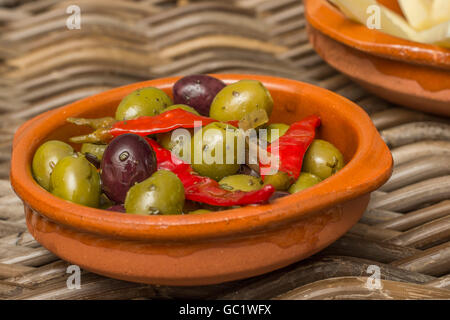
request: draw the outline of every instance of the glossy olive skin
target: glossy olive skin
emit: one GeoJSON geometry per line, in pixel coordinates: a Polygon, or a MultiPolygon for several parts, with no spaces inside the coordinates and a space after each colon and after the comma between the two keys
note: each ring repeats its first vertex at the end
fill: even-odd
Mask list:
{"type": "Polygon", "coordinates": [[[267,140],[268,144],[269,144],[278,139],[286,133],[289,128],[289,125],[281,123],[275,123],[277,124],[272,124],[268,125],[266,129],[267,131],[267,140]]]}
{"type": "Polygon", "coordinates": [[[32,163],[32,172],[33,176],[38,183],[40,185],[47,190],[49,190],[50,184],[50,176],[54,168],[59,161],[63,158],[67,156],[74,155],[74,151],[71,146],[61,141],[54,140],[50,140],[42,144],[36,151],[33,158],[32,163]]]}
{"type": "Polygon", "coordinates": [[[184,187],[180,180],[175,174],[170,171],[164,170],[159,170],[147,179],[131,187],[126,196],[125,205],[126,212],[130,214],[149,215],[153,215],[160,214],[164,215],[181,214],[183,209],[185,200],[184,187]]]}
{"type": "Polygon", "coordinates": [[[157,165],[156,156],[153,149],[144,138],[134,134],[125,134],[117,137],[111,141],[105,150],[101,164],[101,177],[103,185],[103,189],[105,193],[109,198],[117,203],[123,203],[125,199],[127,191],[136,183],[144,180],[151,176],[156,171],[157,165]]]}
{"type": "Polygon", "coordinates": [[[210,107],[211,103],[219,91],[223,89],[226,85],[225,83],[218,79],[207,75],[190,75],[180,79],[174,84],[173,89],[174,102],[177,104],[184,104],[192,107],[204,116],[209,116],[210,107]]]}
{"type": "Polygon", "coordinates": [[[304,172],[302,172],[296,182],[294,182],[291,186],[288,191],[292,194],[293,193],[299,192],[315,185],[322,181],[322,179],[317,176],[310,173],[304,172]]]}
{"type": "Polygon", "coordinates": [[[287,173],[283,172],[277,172],[276,174],[270,175],[265,176],[264,181],[264,185],[270,184],[274,186],[277,191],[283,191],[287,190],[294,181],[293,180],[287,173]]]}
{"type": "Polygon", "coordinates": [[[241,80],[223,88],[216,96],[211,104],[210,113],[210,117],[220,121],[240,120],[247,114],[258,109],[264,109],[269,117],[271,115],[273,107],[273,100],[269,92],[260,81],[254,80],[241,80]]]}
{"type": "Polygon", "coordinates": [[[122,99],[116,111],[115,116],[116,120],[128,120],[137,118],[141,116],[154,116],[160,113],[167,107],[173,104],[171,99],[165,92],[160,89],[152,87],[145,88],[142,88],[134,91],[122,99]]]}
{"type": "Polygon", "coordinates": [[[181,109],[187,111],[196,115],[200,115],[194,108],[184,104],[176,104],[174,105],[173,105],[164,109],[161,113],[163,113],[172,110],[177,109],[181,109]]]}
{"type": "Polygon", "coordinates": [[[239,174],[237,175],[233,175],[227,176],[223,178],[219,181],[219,184],[223,189],[231,191],[236,191],[238,190],[247,192],[250,191],[258,190],[262,188],[263,184],[262,180],[256,177],[248,175],[239,174]]]}
{"type": "Polygon", "coordinates": [[[328,142],[320,139],[315,139],[309,147],[307,151],[303,160],[303,166],[302,171],[308,172],[317,176],[323,180],[329,177],[337,172],[344,167],[344,159],[342,154],[335,146],[328,142]]]}
{"type": "Polygon", "coordinates": [[[163,133],[157,135],[157,142],[164,148],[171,151],[180,158],[186,160],[190,160],[190,145],[192,137],[194,133],[194,129],[183,129],[187,132],[179,130],[180,133],[184,133],[177,135],[174,131],[163,133]],[[188,151],[188,154],[186,155],[186,159],[184,157],[184,150],[188,151]]]}
{"type": "Polygon", "coordinates": [[[103,157],[104,152],[107,146],[107,145],[102,144],[84,143],[83,143],[81,147],[81,153],[85,154],[88,153],[92,154],[93,155],[97,158],[98,161],[101,161],[103,157]]]}
{"type": "Polygon", "coordinates": [[[237,138],[234,131],[236,128],[230,125],[218,122],[215,122],[203,127],[203,129],[196,132],[192,138],[191,145],[191,163],[194,170],[201,175],[206,176],[218,181],[224,177],[235,173],[239,170],[240,166],[237,162],[237,138]],[[216,152],[219,152],[222,147],[222,156],[218,153],[215,158],[216,152]],[[227,164],[227,154],[229,154],[230,160],[227,164]]]}
{"type": "Polygon", "coordinates": [[[56,196],[69,201],[82,205],[97,208],[99,207],[101,191],[100,177],[95,167],[83,156],[67,156],[59,161],[52,171],[50,182],[50,192],[56,196]]]}

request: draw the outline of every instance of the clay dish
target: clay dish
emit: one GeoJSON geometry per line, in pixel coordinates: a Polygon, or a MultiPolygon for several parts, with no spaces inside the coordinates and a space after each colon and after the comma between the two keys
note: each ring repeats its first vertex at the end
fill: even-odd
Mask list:
{"type": "Polygon", "coordinates": [[[390,176],[392,165],[391,154],[366,113],[352,102],[330,91],[301,82],[266,76],[246,75],[215,75],[228,83],[246,78],[261,80],[270,91],[276,104],[270,121],[290,123],[312,114],[320,115],[323,124],[318,132],[319,136],[334,143],[343,153],[347,164],[341,171],[317,185],[305,191],[279,199],[271,204],[244,207],[225,211],[194,215],[164,216],[147,216],[129,215],[85,207],[57,198],[39,186],[32,177],[30,167],[33,154],[39,145],[52,138],[67,141],[69,137],[88,131],[65,122],[66,117],[99,117],[113,115],[118,104],[125,95],[140,87],[153,86],[161,88],[171,95],[171,89],[177,77],[142,82],[111,90],[45,113],[28,121],[15,133],[11,166],[11,183],[18,196],[23,200],[28,228],[37,241],[59,257],[90,271],[110,277],[131,281],[167,285],[195,285],[219,283],[259,275],[285,266],[314,254],[329,245],[341,236],[359,220],[369,201],[370,193],[382,185],[390,176]]]}
{"type": "MultiPolygon", "coordinates": [[[[450,116],[450,50],[442,47],[414,42],[391,36],[377,30],[371,30],[365,26],[347,19],[341,11],[326,0],[305,0],[305,13],[308,23],[308,32],[310,41],[317,52],[326,62],[341,72],[347,75],[370,92],[396,104],[423,111],[446,116],[450,116]]],[[[396,0],[384,0],[380,2],[397,11],[399,10],[396,0]]]]}

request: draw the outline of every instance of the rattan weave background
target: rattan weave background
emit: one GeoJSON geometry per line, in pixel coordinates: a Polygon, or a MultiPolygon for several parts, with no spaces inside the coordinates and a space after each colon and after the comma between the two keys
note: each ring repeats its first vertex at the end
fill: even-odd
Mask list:
{"type": "Polygon", "coordinates": [[[450,121],[393,106],[369,94],[323,62],[308,43],[301,0],[180,1],[160,0],[127,1],[123,0],[74,1],[40,0],[0,0],[0,299],[53,299],[206,298],[258,299],[275,298],[313,299],[330,298],[352,299],[359,298],[433,298],[450,299],[450,121]],[[11,189],[8,179],[11,141],[16,128],[25,120],[41,112],[102,91],[129,83],[169,75],[212,72],[223,73],[261,73],[307,81],[332,90],[353,100],[367,111],[391,148],[395,162],[394,174],[389,182],[374,194],[369,208],[359,223],[346,235],[324,251],[304,261],[264,276],[216,286],[181,288],[149,286],[110,279],[84,272],[80,291],[66,289],[66,262],[60,260],[37,243],[26,230],[22,205],[11,189]],[[73,4],[81,6],[81,30],[68,30],[65,25],[67,7],[73,4]],[[383,289],[371,291],[365,285],[368,276],[367,267],[373,264],[381,267],[383,289]]]}

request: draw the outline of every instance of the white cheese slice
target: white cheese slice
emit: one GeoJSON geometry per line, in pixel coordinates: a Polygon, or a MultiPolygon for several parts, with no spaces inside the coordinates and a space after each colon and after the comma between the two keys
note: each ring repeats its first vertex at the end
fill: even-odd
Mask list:
{"type": "Polygon", "coordinates": [[[442,23],[431,28],[420,32],[418,35],[417,41],[424,43],[437,44],[445,47],[450,48],[450,21],[442,23]]]}
{"type": "Polygon", "coordinates": [[[349,18],[367,26],[374,23],[374,15],[379,14],[379,26],[378,30],[394,36],[410,40],[416,38],[417,33],[408,23],[404,18],[391,10],[379,4],[374,0],[329,0],[333,3],[349,18]],[[376,12],[369,9],[375,6],[380,11],[376,12]]]}
{"type": "MultiPolygon", "coordinates": [[[[437,44],[446,47],[450,47],[450,18],[439,24],[433,25],[428,18],[428,28],[418,31],[400,15],[384,6],[379,4],[374,0],[328,0],[337,6],[347,17],[364,25],[373,27],[374,15],[379,13],[379,26],[378,30],[387,34],[416,42],[431,44],[437,44]],[[373,6],[377,6],[378,13],[373,10],[369,10],[373,6]]],[[[432,1],[429,8],[431,11],[439,5],[443,12],[450,7],[450,0],[423,0],[422,5],[426,6],[425,1],[432,1]]],[[[408,16],[407,12],[409,11],[409,16],[415,15],[415,17],[410,19],[418,19],[419,14],[412,12],[410,5],[404,5],[405,15],[408,16]]],[[[415,2],[415,0],[405,0],[404,3],[408,1],[415,2]]],[[[423,19],[424,15],[419,17],[423,19]]]]}
{"type": "MultiPolygon", "coordinates": [[[[432,27],[433,25],[430,14],[432,4],[433,4],[432,0],[397,0],[401,8],[403,13],[411,26],[418,31],[426,29],[432,27]]],[[[446,0],[449,2],[450,4],[450,0],[446,0]]]]}
{"type": "Polygon", "coordinates": [[[449,21],[450,21],[450,0],[433,0],[433,1],[430,14],[431,14],[431,20],[433,24],[434,25],[449,21]]]}

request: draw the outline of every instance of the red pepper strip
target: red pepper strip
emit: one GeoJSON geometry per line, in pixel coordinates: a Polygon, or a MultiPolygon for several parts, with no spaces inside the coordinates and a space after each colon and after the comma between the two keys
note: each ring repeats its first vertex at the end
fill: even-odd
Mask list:
{"type": "Polygon", "coordinates": [[[183,184],[185,189],[185,195],[186,199],[216,206],[230,206],[254,204],[266,202],[276,189],[271,185],[265,185],[262,189],[248,192],[240,191],[230,191],[221,188],[218,182],[212,179],[196,174],[193,170],[190,165],[175,157],[170,151],[163,148],[153,139],[145,138],[154,150],[157,158],[158,169],[162,169],[169,170],[176,174],[183,184]]]}
{"type": "MultiPolygon", "coordinates": [[[[278,154],[278,158],[279,164],[278,171],[285,172],[296,180],[299,176],[301,171],[304,155],[315,137],[315,129],[320,126],[321,121],[319,117],[312,115],[314,116],[309,116],[300,121],[293,123],[285,134],[278,139],[278,143],[269,145],[267,149],[269,153],[278,154]]],[[[269,168],[271,164],[264,164],[260,162],[260,168],[269,168]]]]}
{"type": "MultiPolygon", "coordinates": [[[[196,126],[195,122],[199,121],[201,126],[205,126],[213,122],[217,122],[217,120],[207,117],[196,115],[182,109],[174,109],[155,116],[143,116],[136,119],[130,120],[119,121],[113,124],[109,132],[114,137],[127,133],[133,133],[144,137],[152,134],[168,132],[180,128],[193,128],[196,126]]],[[[238,121],[229,121],[228,123],[237,127],[238,121]]]]}

